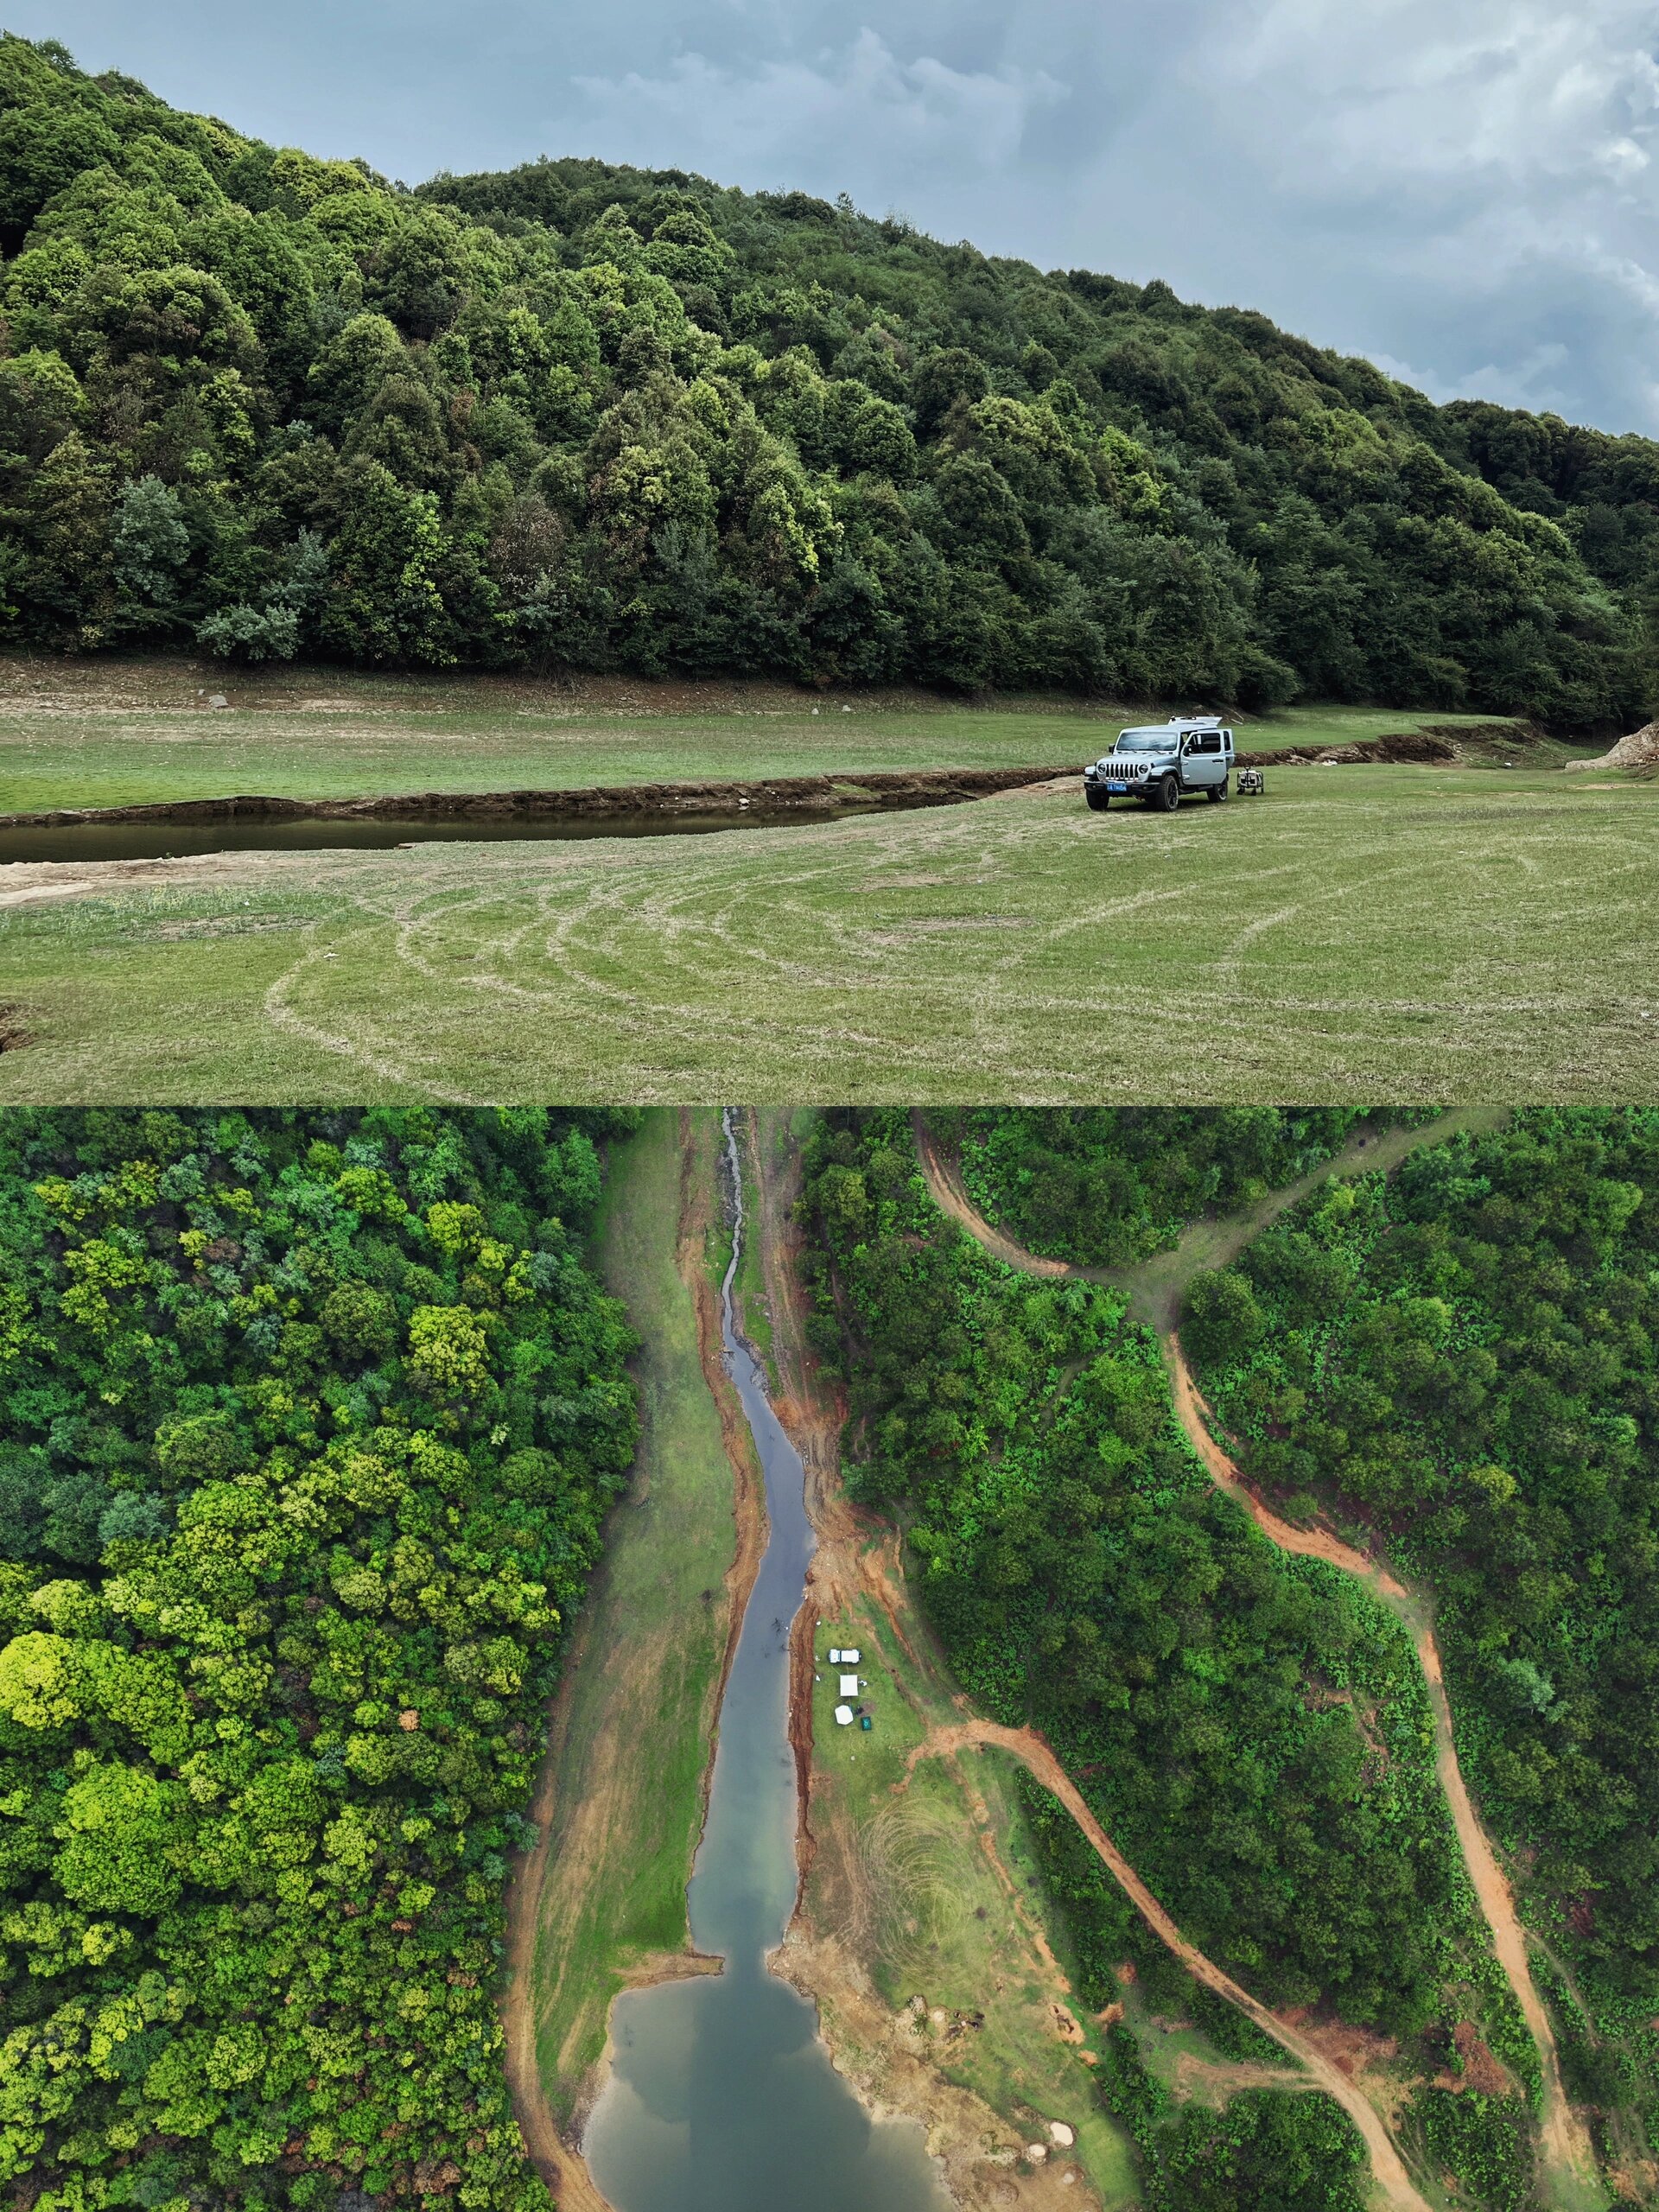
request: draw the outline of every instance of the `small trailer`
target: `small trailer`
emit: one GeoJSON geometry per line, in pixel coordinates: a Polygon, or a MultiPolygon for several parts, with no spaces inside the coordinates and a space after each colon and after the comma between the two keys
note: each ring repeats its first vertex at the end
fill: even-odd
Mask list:
{"type": "Polygon", "coordinates": [[[1236,789],[1240,796],[1260,796],[1265,793],[1265,779],[1263,771],[1257,766],[1238,767],[1236,776],[1236,789]]]}

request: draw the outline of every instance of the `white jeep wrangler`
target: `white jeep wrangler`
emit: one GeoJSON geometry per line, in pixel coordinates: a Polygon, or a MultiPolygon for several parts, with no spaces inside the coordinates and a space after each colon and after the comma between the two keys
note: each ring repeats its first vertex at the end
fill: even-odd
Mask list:
{"type": "Polygon", "coordinates": [[[1173,717],[1166,724],[1129,728],[1121,732],[1112,753],[1084,769],[1084,792],[1090,809],[1105,811],[1113,797],[1133,798],[1164,811],[1176,811],[1185,794],[1202,792],[1213,804],[1227,799],[1234,757],[1234,733],[1216,717],[1184,720],[1173,717]]]}

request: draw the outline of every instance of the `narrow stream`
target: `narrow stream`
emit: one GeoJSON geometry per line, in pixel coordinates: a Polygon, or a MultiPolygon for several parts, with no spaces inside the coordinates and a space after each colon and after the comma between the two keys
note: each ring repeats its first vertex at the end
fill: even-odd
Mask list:
{"type": "Polygon", "coordinates": [[[724,1353],[764,1470],[769,1537],[725,1688],[707,1820],[687,1897],[694,1944],[725,1961],[723,1972],[622,1994],[613,2009],[613,2069],[587,2128],[582,2151],[594,2181],[617,2212],[944,2212],[947,2203],[915,2123],[873,2121],[832,2066],[810,2005],[766,1969],[766,1955],[782,1939],[797,1896],[797,1777],[787,1732],[790,1626],[801,1603],[814,1540],[805,1508],[804,1467],[769,1402],[761,1365],[736,1331],[732,1290],[746,1228],[737,1150],[728,1109],[723,1122],[736,1206],[733,1250],[721,1292],[724,1353]]]}
{"type": "Polygon", "coordinates": [[[0,826],[0,865],[19,862],[77,863],[188,857],[239,851],[391,850],[425,842],[567,841],[688,836],[772,827],[810,827],[864,815],[968,803],[962,795],[930,793],[791,806],[753,804],[741,809],[592,814],[440,814],[400,817],[261,816],[254,812],[220,819],[169,822],[86,822],[0,826]]]}

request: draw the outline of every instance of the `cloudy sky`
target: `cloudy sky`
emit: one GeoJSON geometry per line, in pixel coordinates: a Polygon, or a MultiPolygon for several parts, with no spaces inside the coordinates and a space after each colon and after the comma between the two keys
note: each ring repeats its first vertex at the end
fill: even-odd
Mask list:
{"type": "Polygon", "coordinates": [[[1469,392],[1659,435],[1659,0],[9,0],[8,28],[66,41],[85,67],[120,67],[175,104],[213,111],[254,134],[328,155],[359,154],[404,181],[564,152],[696,169],[725,183],[849,193],[869,213],[899,210],[931,233],[1053,265],[1166,279],[1185,298],[1255,306],[1315,340],[1366,354],[1439,397],[1469,392]]]}

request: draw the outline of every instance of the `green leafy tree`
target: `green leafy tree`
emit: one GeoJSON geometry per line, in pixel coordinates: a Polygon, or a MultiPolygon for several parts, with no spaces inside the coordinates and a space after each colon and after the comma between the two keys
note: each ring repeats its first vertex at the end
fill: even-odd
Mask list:
{"type": "Polygon", "coordinates": [[[579,1256],[600,1179],[595,1142],[628,1119],[524,1110],[455,1116],[420,1108],[343,1114],[11,1114],[0,1128],[0,2171],[22,2194],[100,2212],[148,2201],[327,2212],[353,2193],[518,2212],[544,2202],[506,2100],[493,1991],[507,1854],[521,1845],[542,1705],[557,1676],[564,1610],[577,1604],[636,1435],[626,1324],[579,1256]]]}
{"type": "Polygon", "coordinates": [[[1166,287],[991,259],[798,191],[747,194],[686,177],[570,158],[396,190],[361,162],[325,161],[171,109],[129,78],[86,75],[56,46],[0,40],[0,297],[14,358],[60,356],[79,386],[12,408],[25,418],[1,471],[0,621],[18,643],[87,650],[129,637],[101,557],[70,563],[30,532],[82,446],[110,500],[150,475],[188,495],[195,559],[185,614],[207,650],[257,658],[305,650],[377,662],[766,671],[801,678],[1034,689],[1269,708],[1300,693],[1530,714],[1563,729],[1599,730],[1651,709],[1659,588],[1659,448],[1474,402],[1439,409],[1366,363],[1314,347],[1247,311],[1188,307],[1166,287]],[[274,587],[297,530],[318,533],[343,605],[315,624],[274,587]],[[497,529],[535,499],[560,519],[558,553],[524,567],[524,533],[497,529]],[[365,463],[432,506],[396,523],[365,463]]]}

